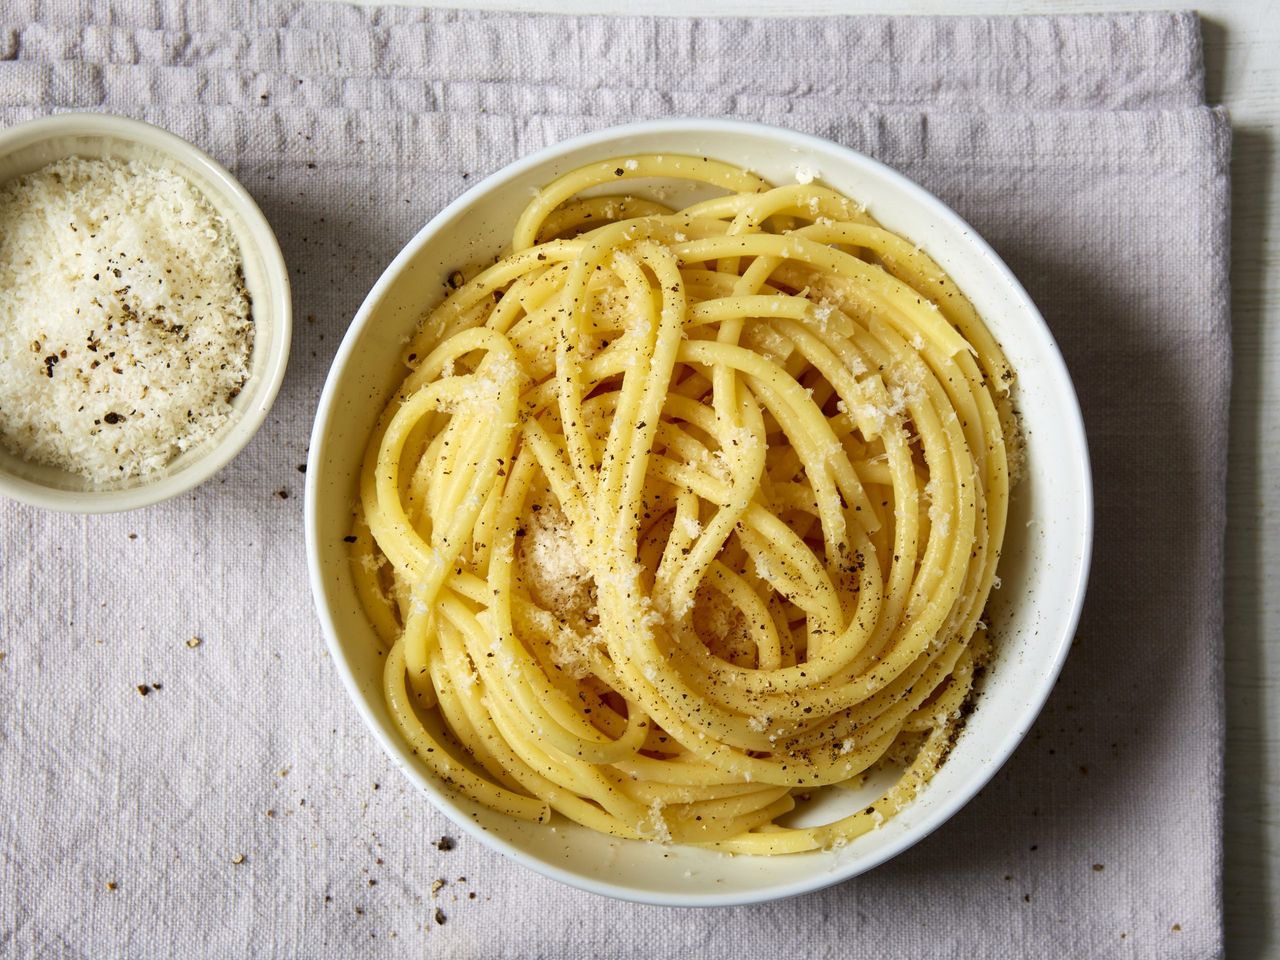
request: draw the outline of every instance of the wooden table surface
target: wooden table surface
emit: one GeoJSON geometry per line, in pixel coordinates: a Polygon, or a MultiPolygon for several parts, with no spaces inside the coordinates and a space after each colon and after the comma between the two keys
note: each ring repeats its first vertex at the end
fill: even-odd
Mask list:
{"type": "MultiPolygon", "coordinates": [[[[1280,107],[1280,3],[1275,0],[1218,0],[1197,5],[1203,19],[1208,100],[1229,108],[1233,125],[1232,283],[1234,359],[1226,563],[1226,814],[1224,879],[1228,957],[1241,959],[1280,958],[1280,712],[1280,573],[1280,535],[1280,265],[1275,242],[1280,202],[1276,189],[1276,138],[1280,107]]],[[[900,0],[896,3],[867,0],[723,0],[692,5],[685,0],[651,0],[642,6],[620,0],[410,0],[424,5],[571,13],[649,13],[661,15],[808,15],[877,13],[954,14],[1084,13],[1116,10],[1165,9],[1177,5],[1155,0],[976,0],[963,4],[938,0],[900,0]]]]}

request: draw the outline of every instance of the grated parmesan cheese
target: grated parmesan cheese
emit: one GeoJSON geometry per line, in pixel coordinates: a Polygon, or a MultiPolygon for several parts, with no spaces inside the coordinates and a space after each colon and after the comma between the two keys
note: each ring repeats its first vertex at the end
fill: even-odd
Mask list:
{"type": "Polygon", "coordinates": [[[655,797],[648,808],[648,814],[637,825],[637,832],[643,837],[651,841],[664,844],[671,843],[673,838],[664,815],[664,809],[665,805],[661,799],[655,797]]]}
{"type": "Polygon", "coordinates": [[[584,620],[595,615],[596,591],[587,556],[579,549],[568,519],[557,503],[551,501],[525,520],[526,535],[522,537],[520,554],[521,572],[534,598],[547,609],[559,612],[565,616],[584,620]]]}
{"type": "Polygon", "coordinates": [[[254,330],[238,247],[227,224],[198,189],[179,174],[134,161],[72,157],[0,186],[0,442],[28,460],[64,468],[100,483],[155,476],[176,456],[209,440],[229,419],[232,401],[247,380],[254,330]]]}
{"type": "Polygon", "coordinates": [[[604,643],[598,628],[597,589],[585,554],[579,550],[568,519],[557,504],[552,501],[524,521],[526,533],[520,538],[521,546],[518,557],[521,576],[533,599],[546,610],[553,612],[559,622],[553,633],[552,658],[573,677],[579,679],[592,673],[591,651],[604,643]]]}
{"type": "Polygon", "coordinates": [[[681,519],[681,529],[683,533],[688,539],[693,540],[699,537],[702,531],[702,526],[696,516],[686,516],[681,519]]]}

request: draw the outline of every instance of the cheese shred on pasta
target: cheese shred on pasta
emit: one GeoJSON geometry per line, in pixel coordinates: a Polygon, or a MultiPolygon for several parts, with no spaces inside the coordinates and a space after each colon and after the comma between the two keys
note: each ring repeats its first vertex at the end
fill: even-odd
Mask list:
{"type": "Polygon", "coordinates": [[[880,824],[911,799],[948,753],[988,647],[983,617],[1004,536],[1015,431],[1008,395],[1014,374],[968,300],[918,246],[880,227],[858,204],[816,182],[775,188],[747,171],[698,157],[632,156],[579,168],[541,190],[517,222],[508,255],[462,284],[428,317],[404,353],[409,372],[379,421],[366,453],[351,554],[363,602],[386,648],[385,696],[400,731],[422,761],[457,792],[512,816],[541,822],[554,812],[612,836],[709,845],[738,853],[777,854],[840,846],[880,824]],[[894,771],[897,780],[871,804],[833,822],[800,828],[788,814],[821,787],[858,785],[873,771],[894,771]],[[598,197],[592,187],[643,177],[697,181],[728,193],[677,211],[633,196],[598,197]]]}

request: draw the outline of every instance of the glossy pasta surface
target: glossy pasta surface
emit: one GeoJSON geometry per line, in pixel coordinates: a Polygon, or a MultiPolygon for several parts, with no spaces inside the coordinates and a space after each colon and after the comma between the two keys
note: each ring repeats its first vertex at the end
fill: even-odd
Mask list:
{"type": "Polygon", "coordinates": [[[951,748],[989,644],[982,616],[996,577],[1018,444],[1009,399],[1013,371],[964,296],[916,244],[881,228],[858,203],[816,183],[774,187],[749,172],[701,157],[633,155],[579,168],[542,189],[515,225],[508,253],[451,291],[405,350],[406,376],[369,439],[351,553],[364,606],[386,648],[385,694],[399,730],[420,758],[453,789],[511,816],[544,821],[554,812],[615,837],[706,844],[741,853],[780,854],[841,845],[876,826],[911,800],[951,748]],[[796,826],[796,807],[822,789],[859,785],[875,771],[893,774],[878,800],[832,822],[796,826]],[[717,195],[679,210],[642,196],[641,183],[700,182],[717,195]]]}

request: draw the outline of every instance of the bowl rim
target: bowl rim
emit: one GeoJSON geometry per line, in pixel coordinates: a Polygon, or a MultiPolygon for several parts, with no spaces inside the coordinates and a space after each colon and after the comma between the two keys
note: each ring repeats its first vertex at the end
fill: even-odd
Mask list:
{"type": "MultiPolygon", "coordinates": [[[[175,473],[167,473],[140,485],[118,489],[76,490],[55,488],[14,475],[0,467],[0,494],[30,505],[65,513],[96,514],[119,512],[150,506],[186,493],[213,477],[245,448],[264,423],[283,382],[290,352],[292,329],[292,298],[288,270],[276,235],[259,205],[229,170],[196,145],[156,124],[116,114],[91,112],[61,112],[19,123],[0,130],[0,156],[58,137],[108,138],[140,144],[199,172],[216,187],[220,197],[210,198],[216,207],[227,205],[243,219],[244,228],[233,233],[242,250],[249,246],[261,255],[271,297],[263,307],[273,333],[263,369],[241,389],[251,398],[241,414],[200,455],[175,473]]],[[[255,309],[255,325],[261,321],[255,309]]],[[[194,184],[204,194],[210,191],[194,184]]]]}
{"type": "Polygon", "coordinates": [[[1081,616],[1091,563],[1095,523],[1092,475],[1083,418],[1074,385],[1059,347],[1039,309],[1008,266],[980,234],[943,201],[906,176],[870,156],[825,138],[752,121],[689,117],[650,120],[612,126],[556,142],[516,160],[475,183],[430,218],[389,263],[360,305],[332,361],[318,404],[310,440],[305,492],[305,536],[310,587],[330,656],[364,724],[398,768],[458,828],[514,862],[577,889],[625,901],[661,906],[702,907],[741,906],[784,899],[826,888],[870,871],[926,838],[969,803],[1004,766],[1039,716],[1062,670],[1081,616]],[[987,749],[990,760],[895,840],[845,865],[803,879],[746,892],[665,895],[594,879],[528,854],[514,844],[475,823],[428,775],[414,767],[408,748],[376,718],[340,644],[319,555],[318,485],[326,434],[338,403],[337,383],[379,302],[420,250],[481,196],[560,156],[630,136],[679,134],[691,132],[745,135],[826,153],[837,152],[849,162],[895,182],[911,199],[951,225],[990,264],[1014,300],[1014,308],[1036,321],[1050,360],[1066,418],[1059,425],[1071,449],[1079,454],[1081,476],[1079,528],[1072,539],[1076,563],[1062,582],[1067,611],[1052,661],[1046,663],[1036,688],[1003,737],[987,749]]]}

